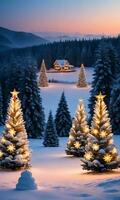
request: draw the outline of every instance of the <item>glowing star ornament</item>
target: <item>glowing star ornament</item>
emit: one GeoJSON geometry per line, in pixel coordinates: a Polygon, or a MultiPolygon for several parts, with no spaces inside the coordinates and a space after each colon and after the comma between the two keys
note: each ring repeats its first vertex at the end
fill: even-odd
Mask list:
{"type": "Polygon", "coordinates": [[[95,129],[92,131],[94,135],[97,135],[98,134],[98,130],[96,129],[95,129]]]}
{"type": "Polygon", "coordinates": [[[0,158],[3,157],[3,153],[4,152],[0,151],[0,158]]]}
{"type": "Polygon", "coordinates": [[[86,154],[85,152],[84,158],[87,160],[91,160],[93,156],[92,152],[87,152],[86,154]]]}
{"type": "Polygon", "coordinates": [[[103,160],[107,163],[111,162],[112,158],[112,156],[108,153],[106,153],[103,158],[103,160]]]}
{"type": "Polygon", "coordinates": [[[97,100],[101,101],[102,100],[104,99],[106,95],[102,95],[101,91],[99,95],[96,95],[97,100]]]}
{"type": "Polygon", "coordinates": [[[74,145],[75,147],[75,148],[79,149],[81,145],[77,140],[74,145]]]}
{"type": "Polygon", "coordinates": [[[105,138],[106,136],[106,132],[105,131],[101,131],[100,136],[102,137],[100,138],[105,138]]]}
{"type": "Polygon", "coordinates": [[[93,144],[93,147],[92,145],[93,150],[98,151],[99,149],[99,145],[97,144],[93,144]]]}
{"type": "Polygon", "coordinates": [[[19,92],[18,92],[14,89],[12,93],[11,91],[12,97],[18,97],[19,92]]]}
{"type": "Polygon", "coordinates": [[[15,148],[13,144],[12,144],[7,147],[7,151],[12,152],[16,149],[15,148]]]}
{"type": "Polygon", "coordinates": [[[14,129],[10,129],[9,132],[12,136],[14,136],[16,132],[14,129]]]}

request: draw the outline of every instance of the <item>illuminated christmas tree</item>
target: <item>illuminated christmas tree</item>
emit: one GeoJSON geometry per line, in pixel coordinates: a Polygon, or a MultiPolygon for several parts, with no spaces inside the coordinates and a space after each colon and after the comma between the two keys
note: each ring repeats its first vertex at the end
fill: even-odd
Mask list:
{"type": "Polygon", "coordinates": [[[87,137],[89,132],[89,128],[87,124],[86,115],[83,102],[84,101],[80,100],[76,113],[75,117],[72,124],[72,128],[70,129],[69,138],[67,145],[66,152],[69,155],[79,156],[82,157],[85,153],[85,148],[87,141],[87,137]]]}
{"type": "Polygon", "coordinates": [[[48,83],[46,71],[46,68],[44,60],[43,59],[41,66],[39,80],[39,84],[38,82],[39,87],[48,87],[48,83]]]}
{"type": "Polygon", "coordinates": [[[84,65],[82,64],[81,63],[80,71],[78,79],[77,86],[77,87],[81,88],[79,87],[87,87],[86,77],[84,65]]]}
{"type": "Polygon", "coordinates": [[[21,109],[21,105],[20,101],[18,97],[19,91],[18,93],[15,89],[13,92],[11,92],[12,95],[9,106],[8,111],[7,119],[5,125],[5,129],[3,133],[3,135],[0,141],[0,166],[1,168],[12,169],[16,170],[24,167],[28,167],[29,166],[30,154],[28,144],[27,135],[24,124],[22,111],[21,109]]]}
{"type": "Polygon", "coordinates": [[[80,160],[83,162],[82,167],[83,165],[83,169],[101,172],[104,171],[111,170],[119,167],[120,163],[116,147],[115,148],[114,142],[112,136],[113,136],[111,127],[110,122],[109,114],[108,113],[107,108],[104,101],[104,96],[100,93],[97,97],[96,95],[97,100],[95,106],[94,114],[91,129],[91,134],[89,135],[86,147],[86,151],[84,156],[85,157],[80,160]]]}

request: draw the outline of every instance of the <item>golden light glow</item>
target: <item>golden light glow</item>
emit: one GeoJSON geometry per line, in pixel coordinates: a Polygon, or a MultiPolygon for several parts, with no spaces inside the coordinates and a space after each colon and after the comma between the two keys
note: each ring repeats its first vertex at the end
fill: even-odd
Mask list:
{"type": "Polygon", "coordinates": [[[1,140],[1,141],[3,144],[6,143],[6,140],[3,136],[1,140]]]}
{"type": "Polygon", "coordinates": [[[16,132],[14,129],[10,129],[9,132],[12,136],[14,136],[16,132]]]}
{"type": "Polygon", "coordinates": [[[116,154],[117,153],[117,149],[114,147],[111,152],[114,154],[116,154]]]}
{"type": "Polygon", "coordinates": [[[102,95],[101,91],[99,95],[96,95],[97,100],[103,100],[104,99],[106,95],[102,95]]]}
{"type": "Polygon", "coordinates": [[[75,147],[75,148],[79,149],[79,148],[81,145],[77,140],[74,145],[75,147]]]}
{"type": "Polygon", "coordinates": [[[3,155],[3,152],[1,150],[0,153],[0,159],[3,155]]]}
{"type": "Polygon", "coordinates": [[[10,129],[11,127],[11,125],[7,123],[6,124],[6,128],[10,129]]]}
{"type": "Polygon", "coordinates": [[[100,135],[102,138],[106,137],[106,132],[105,131],[101,131],[100,135]]]}
{"type": "Polygon", "coordinates": [[[12,152],[16,149],[15,148],[13,144],[11,146],[10,144],[7,148],[7,151],[12,152]]]}
{"type": "Polygon", "coordinates": [[[14,89],[12,93],[11,91],[12,96],[14,97],[18,97],[19,92],[18,92],[14,89]]]}
{"type": "Polygon", "coordinates": [[[93,146],[92,147],[94,151],[95,149],[95,151],[99,150],[99,145],[97,144],[93,144],[93,146]]]}
{"type": "Polygon", "coordinates": [[[90,132],[89,131],[89,128],[85,128],[84,131],[86,133],[90,132]]]}
{"type": "Polygon", "coordinates": [[[71,134],[69,137],[70,140],[74,140],[74,138],[71,134]]]}
{"type": "Polygon", "coordinates": [[[105,154],[104,158],[103,156],[104,161],[108,163],[111,162],[112,158],[112,156],[108,153],[106,154],[105,154]]]}
{"type": "Polygon", "coordinates": [[[91,160],[93,156],[92,152],[87,152],[86,154],[85,152],[84,158],[87,160],[91,160]]]}
{"type": "Polygon", "coordinates": [[[98,130],[97,129],[93,129],[92,131],[94,135],[97,135],[98,134],[98,130]]]}
{"type": "Polygon", "coordinates": [[[113,139],[110,139],[109,142],[109,144],[113,144],[114,140],[113,142],[113,139]]]}

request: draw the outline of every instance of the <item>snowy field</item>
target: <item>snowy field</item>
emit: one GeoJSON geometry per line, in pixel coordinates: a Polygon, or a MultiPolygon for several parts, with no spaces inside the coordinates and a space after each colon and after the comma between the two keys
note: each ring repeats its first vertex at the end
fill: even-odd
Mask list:
{"type": "MultiPolygon", "coordinates": [[[[88,173],[82,170],[80,160],[79,158],[70,157],[66,155],[64,151],[66,144],[67,138],[61,138],[60,141],[60,147],[46,148],[42,146],[42,140],[30,140],[30,146],[32,150],[32,160],[31,164],[32,166],[30,170],[38,185],[38,190],[34,191],[16,191],[15,188],[18,179],[20,175],[20,171],[14,172],[0,172],[0,200],[25,200],[23,199],[30,200],[107,200],[105,199],[114,200],[120,200],[120,170],[116,170],[112,172],[108,173],[98,174],[88,173]]],[[[120,137],[116,135],[115,141],[118,148],[120,149],[120,137]]]]}
{"type": "MultiPolygon", "coordinates": [[[[96,174],[85,171],[83,171],[81,166],[80,159],[68,156],[65,154],[65,150],[67,138],[60,138],[60,147],[47,148],[42,146],[42,141],[38,139],[39,140],[30,140],[30,147],[32,151],[32,158],[30,171],[31,171],[35,180],[38,185],[38,190],[34,191],[16,191],[15,188],[17,182],[20,175],[21,171],[14,172],[6,171],[0,171],[0,200],[58,200],[107,200],[105,199],[114,200],[120,200],[120,169],[107,173],[96,174]]],[[[76,88],[75,84],[68,84],[70,83],[62,84],[58,84],[52,84],[47,88],[41,89],[41,92],[46,115],[47,115],[50,109],[55,113],[62,92],[64,89],[66,96],[71,114],[74,115],[77,104],[79,98],[83,98],[87,109],[90,87],[84,89],[80,89],[76,88]]],[[[49,78],[53,78],[61,80],[66,80],[71,82],[77,80],[78,71],[74,73],[56,74],[48,74],[49,78]]],[[[87,69],[87,81],[91,83],[93,70],[91,69],[87,69]]],[[[120,153],[120,137],[115,135],[114,139],[120,153]]]]}
{"type": "Polygon", "coordinates": [[[91,68],[86,68],[86,77],[87,81],[89,84],[87,88],[77,88],[75,83],[76,83],[78,79],[79,70],[78,68],[76,72],[64,73],[48,73],[48,79],[53,79],[61,81],[65,81],[68,83],[50,83],[48,88],[41,88],[41,94],[43,102],[43,105],[45,109],[46,119],[48,116],[48,114],[51,109],[53,113],[54,116],[61,96],[61,94],[64,90],[65,93],[69,108],[70,111],[73,118],[79,99],[81,98],[84,100],[86,108],[87,111],[87,109],[89,94],[90,88],[91,90],[90,84],[92,80],[93,69],[91,68]],[[70,83],[70,82],[76,82],[71,84],[70,83]]]}

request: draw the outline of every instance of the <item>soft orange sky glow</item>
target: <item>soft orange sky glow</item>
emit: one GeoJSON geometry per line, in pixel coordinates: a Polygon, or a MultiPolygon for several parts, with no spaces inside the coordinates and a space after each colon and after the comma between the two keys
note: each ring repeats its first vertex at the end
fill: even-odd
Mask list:
{"type": "Polygon", "coordinates": [[[15,0],[0,0],[0,26],[7,27],[12,29],[19,30],[34,32],[48,32],[46,31],[53,32],[76,32],[90,34],[88,33],[111,34],[120,34],[120,0],[19,0],[21,1],[15,0]]]}

